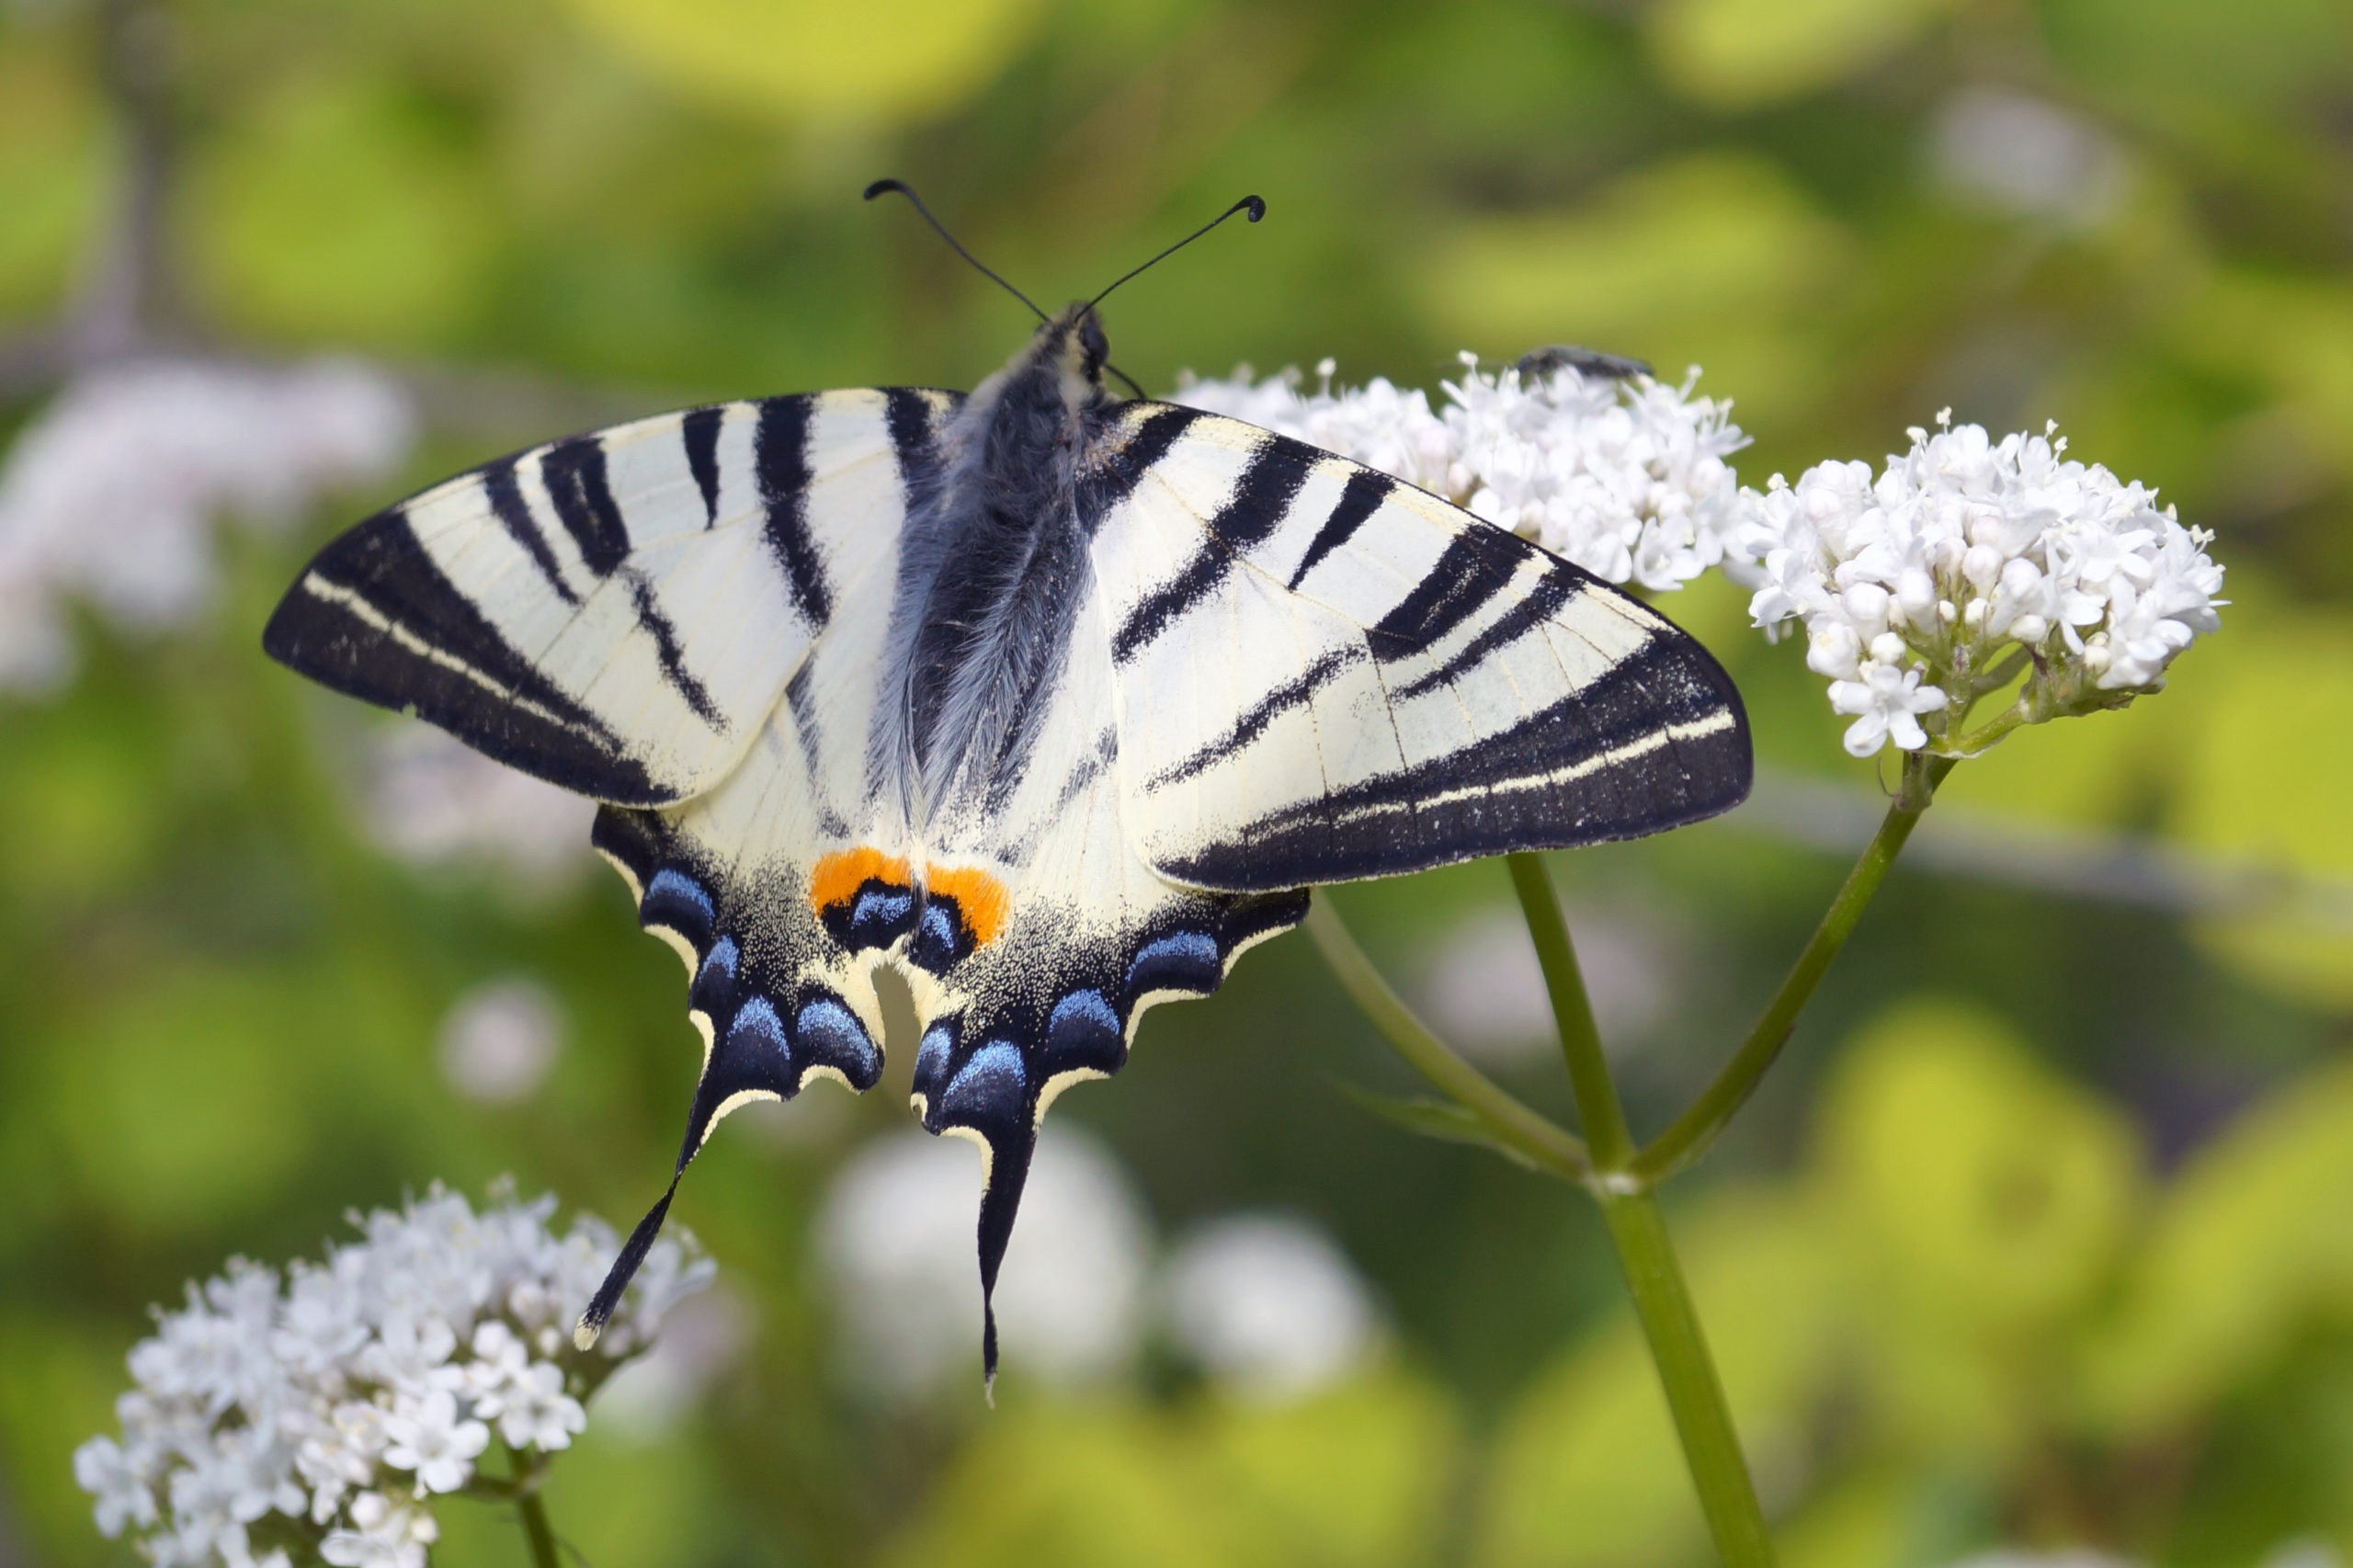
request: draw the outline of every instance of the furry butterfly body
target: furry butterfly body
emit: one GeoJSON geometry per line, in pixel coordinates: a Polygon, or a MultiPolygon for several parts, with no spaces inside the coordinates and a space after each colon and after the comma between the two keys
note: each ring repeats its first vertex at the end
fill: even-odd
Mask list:
{"type": "MultiPolygon", "coordinates": [[[[881,966],[905,976],[920,1020],[913,1096],[926,1128],[971,1137],[985,1153],[978,1246],[984,1288],[1003,1258],[1040,1119],[1063,1087],[1118,1070],[1144,1008],[1214,990],[1242,950],[1304,917],[1308,885],[1648,833],[1724,810],[1747,791],[1750,746],[1736,691],[1705,651],[1658,615],[1527,542],[1390,477],[1236,421],[1104,390],[1104,339],[1093,306],[1073,306],[970,396],[906,388],[824,392],[698,408],[533,449],[460,476],[368,520],[327,546],[289,592],[264,637],[273,656],[343,691],[420,714],[502,761],[604,801],[595,842],[631,882],[642,923],[680,949],[706,1056],[670,1189],[721,1116],[750,1096],[790,1097],[821,1075],[864,1090],[881,1075],[881,966]]],[[[663,1220],[667,1195],[639,1230],[583,1327],[590,1335],[663,1220]]]]}

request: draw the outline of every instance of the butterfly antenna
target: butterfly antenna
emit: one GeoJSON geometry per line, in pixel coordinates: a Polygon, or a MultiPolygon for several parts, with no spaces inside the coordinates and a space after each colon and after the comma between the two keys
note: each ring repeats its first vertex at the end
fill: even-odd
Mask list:
{"type": "Polygon", "coordinates": [[[863,198],[870,201],[887,192],[895,192],[905,197],[924,219],[958,255],[975,269],[1000,286],[1027,306],[1043,322],[1050,319],[1042,310],[1005,278],[983,264],[949,233],[909,186],[895,177],[875,180],[865,188],[863,198]]]}
{"type": "Polygon", "coordinates": [[[1090,307],[1098,303],[1111,292],[1133,278],[1185,246],[1206,234],[1236,213],[1247,210],[1249,222],[1256,223],[1263,218],[1267,205],[1260,197],[1254,194],[1243,198],[1209,222],[1119,278],[1088,301],[1090,307]]]}

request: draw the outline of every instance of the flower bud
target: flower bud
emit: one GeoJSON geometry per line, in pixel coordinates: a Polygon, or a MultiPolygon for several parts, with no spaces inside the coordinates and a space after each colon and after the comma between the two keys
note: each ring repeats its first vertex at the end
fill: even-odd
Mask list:
{"type": "Polygon", "coordinates": [[[1895,598],[1908,620],[1917,621],[1931,611],[1938,600],[1936,586],[1928,572],[1921,567],[1905,567],[1898,575],[1895,589],[1895,598]]]}
{"type": "Polygon", "coordinates": [[[1961,573],[1981,594],[1990,593],[1999,580],[2004,562],[2001,551],[1989,543],[1976,543],[1964,553],[1961,573]]]}
{"type": "Polygon", "coordinates": [[[1852,627],[1842,622],[1828,622],[1816,627],[1810,633],[1807,658],[1808,667],[1819,675],[1835,679],[1851,678],[1856,673],[1860,652],[1859,637],[1852,627]]]}
{"type": "Polygon", "coordinates": [[[1868,627],[1875,630],[1885,627],[1891,598],[1885,588],[1875,583],[1859,582],[1847,588],[1842,596],[1845,607],[1859,627],[1868,627]]]}

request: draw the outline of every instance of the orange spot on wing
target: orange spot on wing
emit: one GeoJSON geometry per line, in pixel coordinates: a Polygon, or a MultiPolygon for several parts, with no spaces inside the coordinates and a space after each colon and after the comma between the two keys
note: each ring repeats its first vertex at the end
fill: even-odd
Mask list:
{"type": "Polygon", "coordinates": [[[878,848],[864,846],[822,856],[810,870],[809,894],[813,906],[820,912],[848,900],[867,881],[875,880],[899,887],[909,885],[909,868],[904,858],[887,857],[878,848]]]}
{"type": "Polygon", "coordinates": [[[963,924],[977,946],[986,946],[1002,931],[1008,913],[1009,894],[1002,881],[980,868],[949,868],[926,867],[926,883],[931,892],[954,898],[963,924]]]}

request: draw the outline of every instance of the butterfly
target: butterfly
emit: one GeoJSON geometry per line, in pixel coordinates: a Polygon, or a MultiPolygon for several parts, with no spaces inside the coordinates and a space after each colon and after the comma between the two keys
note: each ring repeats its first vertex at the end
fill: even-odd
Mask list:
{"type": "MultiPolygon", "coordinates": [[[[629,881],[642,926],[680,952],[704,1058],[669,1187],[633,1233],[576,1331],[585,1348],[647,1251],[692,1157],[730,1109],[829,1078],[863,1092],[882,1075],[881,969],[904,977],[920,1024],[911,1096],[926,1130],[971,1138],[984,1155],[977,1243],[985,1304],[1007,1244],[1041,1117],[1063,1088],[1119,1070],[1145,1008],[1214,992],[1243,950],[1301,922],[1313,885],[1652,833],[1728,809],[1751,782],[1748,727],[1733,684],[1700,645],[1652,609],[1503,528],[1383,473],[1233,419],[1108,390],[1100,297],[1046,317],[1004,368],[969,393],[900,386],[790,394],[669,413],[505,456],[381,512],[325,545],[283,597],[263,637],[269,655],[339,691],[429,720],[494,759],[601,802],[592,841],[629,881]]],[[[983,1367],[996,1368],[994,1309],[983,1304],[983,1367]]]]}

